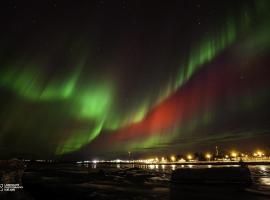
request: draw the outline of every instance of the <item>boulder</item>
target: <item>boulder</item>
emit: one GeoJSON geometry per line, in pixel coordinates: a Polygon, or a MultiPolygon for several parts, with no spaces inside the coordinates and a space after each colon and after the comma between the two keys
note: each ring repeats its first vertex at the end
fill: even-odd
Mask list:
{"type": "Polygon", "coordinates": [[[252,183],[251,175],[249,169],[246,167],[214,167],[212,168],[182,168],[174,170],[171,177],[171,181],[174,183],[182,183],[186,184],[191,183],[218,184],[248,184],[252,183]]]}
{"type": "Polygon", "coordinates": [[[17,159],[13,159],[11,160],[0,160],[0,183],[3,184],[21,184],[22,180],[22,176],[24,171],[24,163],[21,161],[17,159]]]}

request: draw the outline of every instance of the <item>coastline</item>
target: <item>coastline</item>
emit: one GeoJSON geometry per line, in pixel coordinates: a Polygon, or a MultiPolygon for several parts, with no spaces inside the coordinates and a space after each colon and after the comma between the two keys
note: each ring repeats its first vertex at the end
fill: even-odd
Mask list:
{"type": "MultiPolygon", "coordinates": [[[[203,161],[185,162],[175,162],[157,163],[153,163],[135,162],[120,162],[114,163],[107,161],[102,162],[96,163],[90,162],[90,164],[116,164],[127,165],[131,164],[146,165],[222,165],[220,166],[227,165],[240,165],[239,161],[203,161]]],[[[243,161],[245,164],[250,165],[270,165],[270,161],[243,161]]],[[[82,163],[80,164],[85,164],[83,163],[82,163]]]]}

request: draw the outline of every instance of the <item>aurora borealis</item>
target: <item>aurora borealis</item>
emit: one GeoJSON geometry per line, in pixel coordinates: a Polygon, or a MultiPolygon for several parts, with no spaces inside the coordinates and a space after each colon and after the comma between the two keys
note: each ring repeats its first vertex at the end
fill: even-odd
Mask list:
{"type": "Polygon", "coordinates": [[[252,145],[261,145],[269,149],[270,130],[269,119],[270,81],[269,77],[270,31],[270,16],[268,11],[270,5],[267,0],[234,2],[194,1],[164,3],[136,1],[117,1],[69,2],[49,1],[26,3],[15,1],[1,3],[1,21],[2,25],[0,59],[0,93],[1,97],[0,128],[0,147],[4,156],[46,157],[63,156],[80,157],[125,155],[130,150],[134,155],[141,154],[186,151],[213,148],[216,144],[226,148],[238,146],[247,149],[252,145]]]}

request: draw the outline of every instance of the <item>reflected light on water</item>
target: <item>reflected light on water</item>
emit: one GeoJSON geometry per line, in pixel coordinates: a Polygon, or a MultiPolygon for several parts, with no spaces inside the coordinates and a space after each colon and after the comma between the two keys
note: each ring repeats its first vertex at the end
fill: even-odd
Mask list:
{"type": "Polygon", "coordinates": [[[165,165],[163,165],[161,166],[164,171],[165,169],[165,165]]]}
{"type": "Polygon", "coordinates": [[[267,172],[266,167],[267,166],[259,166],[259,168],[260,170],[265,172],[266,170],[267,172]]]}
{"type": "Polygon", "coordinates": [[[176,165],[171,165],[172,170],[175,170],[176,169],[176,165]]]}
{"type": "Polygon", "coordinates": [[[155,165],[149,165],[149,167],[152,171],[155,167],[155,165]]]}
{"type": "Polygon", "coordinates": [[[270,178],[265,177],[261,177],[263,178],[260,178],[260,182],[264,185],[266,185],[270,186],[270,178]]]}
{"type": "Polygon", "coordinates": [[[120,164],[117,164],[117,168],[120,168],[120,164]]]}

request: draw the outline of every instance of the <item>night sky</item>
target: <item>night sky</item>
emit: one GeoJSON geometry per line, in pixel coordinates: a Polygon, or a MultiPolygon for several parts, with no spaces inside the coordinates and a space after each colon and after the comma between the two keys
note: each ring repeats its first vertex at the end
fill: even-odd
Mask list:
{"type": "Polygon", "coordinates": [[[0,157],[47,158],[63,157],[75,159],[100,157],[111,158],[128,155],[129,150],[135,156],[158,155],[209,150],[213,150],[216,145],[225,150],[237,149],[250,152],[256,148],[270,149],[270,58],[270,2],[266,0],[242,1],[148,1],[141,0],[51,1],[29,1],[11,0],[0,2],[0,157]]]}

